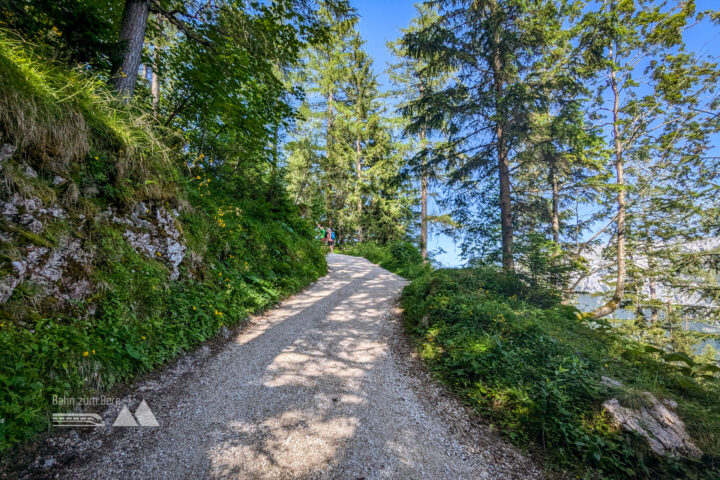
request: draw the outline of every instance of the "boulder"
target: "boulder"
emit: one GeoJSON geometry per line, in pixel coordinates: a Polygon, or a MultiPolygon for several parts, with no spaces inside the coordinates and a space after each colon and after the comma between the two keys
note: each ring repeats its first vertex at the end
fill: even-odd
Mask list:
{"type": "Polygon", "coordinates": [[[702,451],[695,445],[685,429],[684,423],[674,410],[678,404],[672,401],[662,402],[649,392],[643,392],[647,406],[637,409],[623,407],[617,398],[612,398],[603,403],[603,407],[610,415],[618,427],[627,432],[633,432],[646,438],[651,449],[659,455],[681,455],[696,458],[702,457],[702,451]]]}

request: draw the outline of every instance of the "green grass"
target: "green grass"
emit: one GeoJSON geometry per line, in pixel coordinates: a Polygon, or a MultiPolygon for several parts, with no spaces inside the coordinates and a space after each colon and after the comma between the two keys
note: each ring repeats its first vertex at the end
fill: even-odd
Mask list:
{"type": "Polygon", "coordinates": [[[405,289],[402,300],[407,328],[415,338],[421,355],[437,376],[470,405],[487,418],[516,444],[537,446],[551,465],[569,470],[581,478],[717,478],[720,473],[720,410],[717,403],[720,393],[717,379],[694,374],[652,349],[628,340],[602,323],[591,323],[574,308],[560,304],[553,292],[488,268],[472,270],[438,270],[418,278],[405,289]],[[706,456],[701,460],[659,458],[650,452],[644,440],[626,435],[614,428],[601,407],[603,401],[614,396],[628,406],[637,406],[642,391],[650,391],[659,397],[676,400],[689,432],[706,456]],[[599,383],[602,375],[620,380],[625,386],[619,391],[609,391],[599,383]]]}

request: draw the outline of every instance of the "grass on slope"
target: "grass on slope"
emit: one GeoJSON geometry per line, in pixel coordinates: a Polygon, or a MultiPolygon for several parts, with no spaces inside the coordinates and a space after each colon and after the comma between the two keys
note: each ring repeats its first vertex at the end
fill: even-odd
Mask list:
{"type": "Polygon", "coordinates": [[[542,449],[550,461],[585,478],[718,478],[720,454],[720,390],[717,379],[703,376],[715,368],[704,369],[697,365],[689,372],[686,365],[642,345],[624,339],[602,324],[592,324],[574,308],[561,305],[555,292],[528,285],[518,278],[489,269],[438,270],[416,279],[405,289],[402,300],[407,328],[416,338],[421,355],[437,376],[476,410],[488,418],[513,441],[523,445],[532,443],[542,449]],[[615,429],[600,406],[604,400],[616,396],[624,406],[635,407],[643,403],[642,391],[650,391],[658,397],[675,400],[690,434],[706,455],[700,461],[678,458],[659,458],[650,452],[644,439],[624,435],[615,429]],[[599,383],[602,375],[622,381],[624,388],[611,391],[599,383]]]}
{"type": "Polygon", "coordinates": [[[8,273],[33,245],[54,249],[65,238],[80,238],[83,250],[94,251],[94,259],[84,272],[65,272],[91,281],[94,293],[86,300],[59,306],[28,280],[20,284],[0,312],[0,454],[9,455],[14,447],[49,427],[50,414],[63,408],[52,404],[53,397],[89,397],[161,365],[215,335],[224,325],[233,325],[252,312],[270,306],[284,296],[296,291],[326,272],[324,257],[309,227],[279,188],[257,182],[223,181],[208,167],[202,180],[182,176],[188,159],[165,148],[148,120],[115,100],[100,81],[44,64],[0,34],[0,142],[18,146],[18,151],[2,165],[4,181],[0,186],[0,200],[6,201],[13,195],[41,198],[45,203],[58,202],[70,217],[47,223],[39,235],[0,221],[0,227],[12,240],[0,243],[0,273],[8,273]],[[142,199],[148,207],[148,221],[154,208],[180,209],[177,225],[188,247],[178,280],[170,280],[170,273],[163,261],[138,254],[124,238],[122,228],[99,214],[111,207],[121,215],[127,206],[142,199]],[[39,172],[37,176],[25,174],[24,162],[39,172]],[[52,180],[58,174],[68,181],[56,185],[52,180]]]}

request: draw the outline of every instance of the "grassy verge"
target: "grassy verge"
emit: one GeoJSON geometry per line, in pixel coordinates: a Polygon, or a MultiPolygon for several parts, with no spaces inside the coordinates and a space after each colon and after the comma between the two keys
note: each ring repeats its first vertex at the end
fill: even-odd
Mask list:
{"type": "Polygon", "coordinates": [[[403,241],[397,241],[388,245],[381,245],[374,243],[362,243],[355,245],[343,246],[339,252],[344,254],[363,257],[372,262],[377,264],[382,267],[405,278],[412,279],[430,271],[431,267],[423,261],[422,257],[419,251],[413,244],[403,241]]]}
{"type": "Polygon", "coordinates": [[[224,326],[242,321],[250,313],[264,309],[325,273],[325,259],[306,221],[300,218],[292,204],[272,181],[223,176],[208,162],[188,175],[189,154],[170,151],[160,139],[164,134],[151,120],[116,101],[99,80],[44,64],[0,35],[0,142],[18,147],[14,155],[1,163],[4,182],[0,183],[0,200],[7,202],[15,195],[62,207],[65,216],[52,221],[45,219],[41,233],[32,233],[9,221],[0,221],[0,274],[13,273],[13,262],[21,261],[41,246],[49,254],[68,237],[82,244],[82,250],[93,252],[92,261],[77,271],[63,271],[63,279],[88,279],[93,293],[84,300],[61,304],[27,280],[18,285],[0,312],[0,455],[10,455],[14,447],[49,427],[51,413],[62,409],[52,403],[53,397],[90,397],[156,368],[215,335],[224,326]],[[125,226],[109,220],[108,209],[121,216],[137,201],[147,202],[147,222],[152,222],[155,208],[179,209],[176,225],[188,249],[177,280],[172,280],[166,262],[137,253],[123,236],[125,226]],[[27,174],[29,165],[37,174],[27,174]]]}
{"type": "Polygon", "coordinates": [[[694,373],[671,357],[620,336],[603,324],[590,322],[572,307],[562,306],[553,292],[526,284],[521,279],[489,269],[471,270],[438,270],[417,278],[404,291],[402,300],[407,328],[415,338],[421,355],[438,378],[496,426],[514,442],[521,445],[532,444],[543,450],[550,464],[567,469],[584,478],[718,478],[720,454],[720,412],[717,401],[720,391],[716,378],[707,378],[702,368],[694,368],[694,373]],[[641,405],[644,391],[650,391],[659,398],[675,400],[690,434],[706,455],[700,460],[654,456],[643,439],[623,434],[613,427],[601,405],[604,400],[614,397],[627,407],[641,405]],[[608,376],[623,382],[623,388],[610,390],[600,383],[601,376],[608,376]]]}

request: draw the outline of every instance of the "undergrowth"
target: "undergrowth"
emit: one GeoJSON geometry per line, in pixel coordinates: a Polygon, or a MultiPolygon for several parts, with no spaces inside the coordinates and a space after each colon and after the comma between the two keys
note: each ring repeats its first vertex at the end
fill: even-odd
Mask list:
{"type": "Polygon", "coordinates": [[[702,373],[715,368],[698,368],[695,376],[679,358],[628,340],[603,323],[591,322],[572,307],[563,305],[545,289],[532,285],[513,275],[507,275],[490,268],[458,270],[438,270],[416,279],[405,289],[402,299],[407,327],[417,341],[420,354],[438,377],[514,442],[521,445],[536,445],[552,465],[567,469],[582,478],[717,478],[720,474],[720,409],[716,403],[720,393],[717,378],[702,373]],[[637,407],[646,390],[660,398],[674,400],[691,436],[705,455],[701,460],[656,456],[649,449],[646,440],[619,432],[601,407],[602,402],[615,396],[627,407],[637,407]],[[599,382],[603,375],[623,382],[622,388],[610,389],[599,382]]]}

